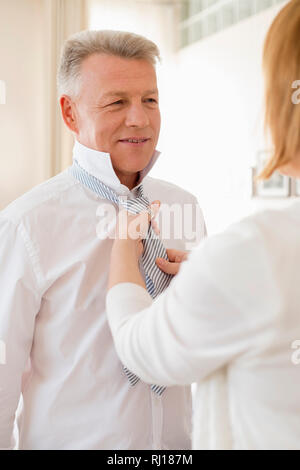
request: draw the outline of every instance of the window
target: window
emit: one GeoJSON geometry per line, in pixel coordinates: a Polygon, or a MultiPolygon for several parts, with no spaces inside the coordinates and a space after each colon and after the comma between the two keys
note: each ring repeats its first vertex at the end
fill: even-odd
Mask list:
{"type": "Polygon", "coordinates": [[[180,34],[180,46],[184,47],[194,42],[198,41],[215,33],[231,26],[276,4],[282,3],[284,0],[183,0],[181,7],[180,34]]]}

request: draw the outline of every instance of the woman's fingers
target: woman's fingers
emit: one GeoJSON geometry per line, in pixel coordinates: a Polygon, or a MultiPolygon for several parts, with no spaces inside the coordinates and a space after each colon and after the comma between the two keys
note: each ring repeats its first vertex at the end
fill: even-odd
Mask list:
{"type": "Polygon", "coordinates": [[[160,232],[156,221],[154,220],[156,216],[159,211],[160,205],[160,201],[156,201],[152,202],[150,205],[150,213],[146,210],[143,211],[136,216],[133,216],[133,226],[135,221],[140,221],[140,225],[141,229],[140,234],[141,238],[146,238],[148,233],[148,227],[150,223],[158,236],[160,232]]]}
{"type": "Polygon", "coordinates": [[[158,199],[150,204],[150,209],[151,213],[150,218],[151,216],[151,224],[154,231],[158,236],[160,233],[160,231],[157,222],[155,221],[155,217],[156,217],[159,211],[160,207],[160,202],[158,199]]]}
{"type": "Polygon", "coordinates": [[[160,234],[160,231],[158,225],[156,221],[152,219],[151,222],[152,227],[155,233],[158,235],[160,234]]]}
{"type": "Polygon", "coordinates": [[[162,258],[157,258],[156,261],[156,263],[160,269],[164,272],[168,274],[176,275],[179,271],[180,265],[180,263],[172,262],[170,262],[162,258]]]}
{"type": "Polygon", "coordinates": [[[179,263],[186,260],[188,256],[188,252],[187,251],[172,249],[166,249],[169,260],[170,261],[179,263]]]}
{"type": "Polygon", "coordinates": [[[151,218],[154,219],[158,213],[160,208],[160,201],[158,200],[153,201],[150,205],[151,213],[151,218]]]}
{"type": "Polygon", "coordinates": [[[168,274],[176,275],[179,271],[181,263],[186,260],[188,256],[188,252],[180,250],[170,249],[166,249],[169,260],[166,260],[162,258],[158,258],[156,259],[156,263],[160,269],[164,272],[168,274]]]}
{"type": "Polygon", "coordinates": [[[149,209],[146,209],[137,214],[130,213],[124,208],[120,210],[117,218],[116,231],[116,237],[123,239],[127,239],[127,238],[138,241],[147,237],[149,224],[152,224],[155,232],[159,235],[159,230],[157,224],[154,219],[158,213],[160,205],[160,201],[156,200],[157,201],[152,202],[149,209]]]}

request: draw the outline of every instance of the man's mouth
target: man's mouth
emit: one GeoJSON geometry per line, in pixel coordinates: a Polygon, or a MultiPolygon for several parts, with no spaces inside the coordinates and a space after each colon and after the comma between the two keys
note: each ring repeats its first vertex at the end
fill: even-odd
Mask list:
{"type": "Polygon", "coordinates": [[[120,139],[119,142],[136,146],[145,144],[145,143],[151,139],[147,138],[137,138],[131,137],[133,138],[124,139],[120,139]]]}

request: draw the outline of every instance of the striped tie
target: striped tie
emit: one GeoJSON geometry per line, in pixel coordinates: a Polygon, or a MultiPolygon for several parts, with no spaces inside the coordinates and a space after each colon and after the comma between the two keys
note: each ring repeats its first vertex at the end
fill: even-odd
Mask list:
{"type": "MultiPolygon", "coordinates": [[[[161,240],[153,229],[150,223],[147,235],[142,241],[144,250],[141,259],[141,261],[145,275],[145,281],[147,290],[153,299],[154,299],[168,287],[173,276],[162,272],[157,266],[155,262],[157,257],[161,258],[168,259],[166,251],[161,240]]],[[[149,210],[149,201],[144,194],[142,183],[135,189],[136,193],[135,197],[131,199],[120,197],[114,191],[81,167],[75,159],[69,170],[73,176],[84,185],[102,197],[118,205],[122,205],[127,211],[133,214],[137,214],[145,210],[149,210]]],[[[123,369],[131,385],[134,386],[140,379],[127,368],[123,365],[123,369]]],[[[152,384],[150,389],[159,396],[163,393],[166,387],[152,384]]]]}

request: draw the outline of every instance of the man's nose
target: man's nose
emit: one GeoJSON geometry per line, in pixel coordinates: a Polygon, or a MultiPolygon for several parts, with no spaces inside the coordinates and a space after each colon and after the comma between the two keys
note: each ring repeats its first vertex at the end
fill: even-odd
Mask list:
{"type": "Polygon", "coordinates": [[[128,108],[126,116],[126,123],[125,121],[126,126],[131,127],[135,127],[144,128],[148,126],[149,124],[149,118],[147,113],[143,106],[142,102],[141,104],[133,104],[128,108]]]}

